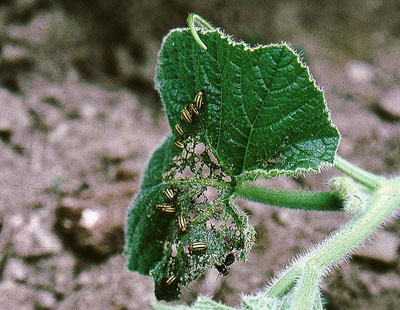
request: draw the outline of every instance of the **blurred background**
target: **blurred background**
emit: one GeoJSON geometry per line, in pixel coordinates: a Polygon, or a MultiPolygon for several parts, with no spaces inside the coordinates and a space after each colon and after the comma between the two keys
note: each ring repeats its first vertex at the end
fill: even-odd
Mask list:
{"type": "MultiPolygon", "coordinates": [[[[389,176],[400,171],[400,2],[371,0],[307,1],[220,1],[195,0],[191,1],[55,0],[0,0],[0,309],[114,309],[149,309],[154,299],[152,278],[126,271],[126,262],[121,253],[124,246],[123,233],[126,209],[133,195],[138,191],[143,170],[153,151],[169,131],[161,102],[153,83],[158,51],[163,37],[172,27],[185,27],[188,14],[194,11],[240,40],[253,44],[288,41],[302,54],[318,83],[324,90],[333,121],[338,126],[342,136],[339,152],[341,156],[373,172],[389,176]]],[[[200,293],[231,305],[238,305],[240,293],[256,292],[268,283],[269,279],[297,254],[323,239],[332,231],[343,225],[350,217],[334,213],[305,213],[285,210],[238,201],[249,214],[259,236],[247,263],[234,263],[230,276],[220,277],[214,269],[183,292],[182,301],[190,305],[200,293]]],[[[400,298],[399,223],[394,218],[352,260],[330,275],[322,285],[328,309],[399,309],[400,298]]],[[[329,178],[340,173],[330,168],[320,175],[290,179],[277,179],[267,185],[291,189],[326,189],[329,178]]]]}

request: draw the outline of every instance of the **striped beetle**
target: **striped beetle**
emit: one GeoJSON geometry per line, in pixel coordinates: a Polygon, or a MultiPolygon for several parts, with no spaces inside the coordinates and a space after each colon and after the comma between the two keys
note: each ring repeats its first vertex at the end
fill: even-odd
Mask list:
{"type": "Polygon", "coordinates": [[[203,104],[203,93],[200,91],[195,97],[193,103],[194,103],[194,107],[199,111],[201,108],[203,104]]]}
{"type": "Polygon", "coordinates": [[[181,215],[178,220],[178,225],[182,233],[186,232],[187,228],[186,230],[186,223],[187,225],[185,218],[181,215]]]}
{"type": "Polygon", "coordinates": [[[193,244],[189,245],[189,247],[188,247],[190,252],[195,251],[201,251],[206,249],[207,248],[207,244],[204,242],[194,242],[193,244]]]}
{"type": "Polygon", "coordinates": [[[176,275],[172,275],[171,277],[167,279],[165,283],[167,287],[172,285],[177,279],[177,276],[176,275]]]}
{"type": "Polygon", "coordinates": [[[184,145],[180,140],[176,140],[174,143],[175,147],[176,147],[180,149],[184,149],[184,145]]]}
{"type": "Polygon", "coordinates": [[[199,115],[199,111],[198,111],[193,103],[190,103],[189,106],[189,110],[194,113],[194,114],[198,116],[199,115]]]}
{"type": "Polygon", "coordinates": [[[175,130],[178,134],[180,136],[184,139],[188,136],[186,134],[183,130],[179,125],[175,125],[175,130]]]}
{"type": "Polygon", "coordinates": [[[168,189],[165,189],[164,193],[167,198],[171,201],[174,200],[175,196],[175,192],[173,190],[166,188],[168,189]]]}
{"type": "Polygon", "coordinates": [[[181,114],[183,118],[187,123],[191,123],[192,121],[192,116],[190,112],[187,108],[188,107],[184,107],[181,111],[181,114]]]}
{"type": "Polygon", "coordinates": [[[155,205],[155,208],[161,212],[165,214],[175,214],[176,210],[175,208],[170,206],[171,205],[162,204],[160,205],[155,205]]]}

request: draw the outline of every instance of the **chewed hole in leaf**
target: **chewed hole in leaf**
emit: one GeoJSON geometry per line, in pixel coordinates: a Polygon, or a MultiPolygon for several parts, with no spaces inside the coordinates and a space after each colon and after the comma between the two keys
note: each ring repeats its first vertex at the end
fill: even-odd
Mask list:
{"type": "Polygon", "coordinates": [[[198,143],[195,148],[195,152],[200,155],[206,150],[204,149],[206,149],[204,144],[202,143],[198,143]]]}
{"type": "Polygon", "coordinates": [[[201,195],[196,199],[196,203],[201,204],[203,202],[204,202],[205,197],[202,195],[201,195]]]}
{"type": "MultiPolygon", "coordinates": [[[[230,198],[233,192],[230,184],[223,179],[229,177],[215,159],[209,147],[203,144],[197,147],[197,141],[193,138],[188,137],[187,147],[179,156],[175,156],[163,174],[162,183],[163,190],[170,189],[175,193],[174,200],[167,202],[177,211],[172,216],[170,226],[171,232],[165,237],[162,258],[153,268],[151,272],[155,280],[156,294],[158,299],[174,300],[179,294],[179,289],[182,285],[186,285],[198,278],[233,250],[239,253],[244,253],[242,259],[251,247],[245,245],[254,239],[254,232],[247,222],[247,216],[232,205],[230,198]],[[246,228],[248,237],[237,237],[237,231],[246,228]],[[167,285],[174,274],[180,279],[173,286],[167,285]],[[181,231],[184,224],[185,230],[181,231]]],[[[166,203],[168,197],[163,197],[164,201],[158,203],[166,203]]]]}
{"type": "Polygon", "coordinates": [[[211,187],[209,186],[204,193],[205,196],[208,202],[211,203],[216,199],[218,198],[218,191],[215,187],[211,187]]]}
{"type": "Polygon", "coordinates": [[[171,247],[171,256],[174,257],[177,255],[177,245],[175,244],[174,243],[171,247]]]}
{"type": "Polygon", "coordinates": [[[207,223],[207,230],[215,229],[218,230],[221,224],[221,221],[213,219],[210,219],[207,223]]]}
{"type": "Polygon", "coordinates": [[[177,29],[170,32],[164,41],[157,70],[156,85],[161,95],[173,134],[154,154],[147,169],[140,192],[133,203],[128,215],[126,232],[128,264],[129,269],[154,276],[156,299],[177,300],[181,287],[198,278],[217,263],[221,264],[226,256],[233,251],[237,260],[244,260],[254,243],[255,232],[246,215],[234,205],[234,188],[236,184],[263,176],[267,178],[283,175],[317,172],[323,167],[333,163],[339,140],[338,132],[331,122],[322,92],[316,85],[294,51],[285,44],[262,46],[252,49],[242,43],[233,43],[229,37],[217,29],[199,33],[208,51],[198,46],[188,29],[177,29]],[[202,90],[204,103],[197,105],[198,111],[186,112],[195,97],[202,90]],[[170,187],[177,194],[172,200],[162,194],[170,187]],[[184,218],[185,230],[177,223],[180,218],[184,218]],[[154,205],[168,205],[155,210],[154,205]]]}
{"type": "Polygon", "coordinates": [[[209,170],[208,166],[203,166],[202,169],[202,173],[203,177],[208,177],[210,174],[210,168],[209,170]]]}
{"type": "Polygon", "coordinates": [[[226,225],[229,227],[233,227],[234,225],[234,221],[233,217],[229,216],[229,217],[226,222],[226,225]]]}
{"type": "Polygon", "coordinates": [[[228,183],[231,183],[232,182],[232,178],[229,176],[225,176],[221,179],[224,181],[228,183]]]}

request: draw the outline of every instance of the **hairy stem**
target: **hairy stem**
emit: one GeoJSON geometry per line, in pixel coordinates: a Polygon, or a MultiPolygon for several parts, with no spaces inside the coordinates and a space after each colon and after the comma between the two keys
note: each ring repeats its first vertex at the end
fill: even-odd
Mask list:
{"type": "MultiPolygon", "coordinates": [[[[299,269],[302,277],[310,270],[318,274],[317,280],[324,275],[329,268],[347,256],[366,240],[400,205],[400,196],[399,192],[400,184],[400,179],[398,179],[384,181],[372,194],[367,203],[366,212],[352,220],[343,228],[339,231],[333,234],[309,253],[303,256],[286,271],[271,287],[267,293],[268,296],[275,297],[280,297],[287,293],[289,288],[295,284],[299,276],[299,269]]],[[[298,286],[297,294],[313,299],[314,293],[308,284],[298,286]]]]}
{"type": "Polygon", "coordinates": [[[196,42],[205,50],[207,50],[207,47],[202,41],[198,35],[197,31],[196,30],[194,22],[196,21],[197,22],[205,28],[209,30],[213,29],[213,26],[207,21],[197,14],[192,13],[190,14],[189,15],[187,21],[193,37],[196,42]]]}
{"type": "Polygon", "coordinates": [[[291,309],[296,310],[307,310],[312,309],[315,302],[316,297],[319,298],[319,294],[318,283],[319,274],[318,270],[311,268],[306,268],[302,276],[299,280],[296,287],[294,294],[294,300],[291,306],[291,309]]]}
{"type": "Polygon", "coordinates": [[[319,288],[318,290],[315,298],[314,309],[317,310],[323,310],[323,308],[322,297],[319,288]]]}
{"type": "Polygon", "coordinates": [[[371,189],[376,189],[385,179],[385,178],[375,175],[360,168],[354,165],[340,157],[341,156],[336,155],[335,158],[335,164],[334,162],[335,167],[358,182],[366,186],[371,189]]]}
{"type": "Polygon", "coordinates": [[[382,222],[394,212],[400,205],[400,196],[398,193],[400,185],[399,182],[388,182],[382,186],[375,192],[371,196],[367,204],[367,210],[365,213],[351,221],[339,232],[333,235],[313,251],[313,255],[308,262],[322,271],[329,267],[336,262],[342,259],[357,247],[377,229],[381,226],[382,222]]]}
{"type": "Polygon", "coordinates": [[[301,275],[302,271],[302,267],[300,266],[292,266],[292,267],[282,274],[279,278],[268,290],[268,296],[273,297],[281,298],[282,297],[288,292],[292,289],[299,276],[301,275]]]}
{"type": "Polygon", "coordinates": [[[335,211],[342,211],[343,204],[337,196],[330,192],[318,192],[296,191],[283,190],[260,187],[258,186],[246,183],[240,183],[236,189],[236,194],[241,197],[250,200],[271,205],[295,209],[304,210],[335,211]]]}

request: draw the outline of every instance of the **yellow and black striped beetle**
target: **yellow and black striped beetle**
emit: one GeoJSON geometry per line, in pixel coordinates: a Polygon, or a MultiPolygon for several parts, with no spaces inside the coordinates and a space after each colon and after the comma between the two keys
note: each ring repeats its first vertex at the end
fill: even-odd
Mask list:
{"type": "Polygon", "coordinates": [[[188,136],[186,134],[183,130],[179,125],[175,125],[175,130],[178,134],[180,136],[184,139],[188,136]]]}
{"type": "Polygon", "coordinates": [[[175,192],[173,190],[166,188],[168,189],[165,189],[164,193],[167,198],[171,201],[174,200],[175,196],[175,192]]]}
{"type": "Polygon", "coordinates": [[[166,207],[171,207],[169,205],[157,204],[154,206],[157,210],[160,210],[166,207]]]}
{"type": "Polygon", "coordinates": [[[207,244],[204,242],[194,242],[193,244],[189,245],[189,251],[201,251],[206,249],[207,248],[207,244]]]}
{"type": "Polygon", "coordinates": [[[174,214],[176,213],[176,209],[173,207],[165,207],[159,210],[161,211],[161,212],[165,214],[174,214]]]}
{"type": "Polygon", "coordinates": [[[193,103],[190,103],[189,106],[189,110],[198,116],[199,115],[199,111],[198,111],[193,103]]]}
{"type": "Polygon", "coordinates": [[[176,210],[175,208],[170,206],[170,205],[163,204],[161,205],[155,205],[155,208],[165,214],[175,214],[176,210]]]}
{"type": "Polygon", "coordinates": [[[194,104],[194,106],[197,110],[198,111],[200,110],[203,104],[203,93],[200,91],[195,97],[193,102],[194,104]]]}
{"type": "Polygon", "coordinates": [[[178,220],[178,225],[182,233],[185,233],[187,229],[186,228],[186,222],[185,218],[181,215],[178,220]]]}
{"type": "Polygon", "coordinates": [[[171,277],[167,279],[165,283],[166,285],[167,286],[171,286],[177,279],[176,275],[172,275],[171,277]]]}
{"type": "Polygon", "coordinates": [[[174,143],[175,147],[176,147],[180,149],[184,149],[184,145],[180,140],[176,140],[174,143]]]}
{"type": "Polygon", "coordinates": [[[187,123],[191,123],[192,121],[192,116],[190,112],[187,108],[188,107],[184,107],[181,111],[181,114],[183,118],[187,123]]]}

